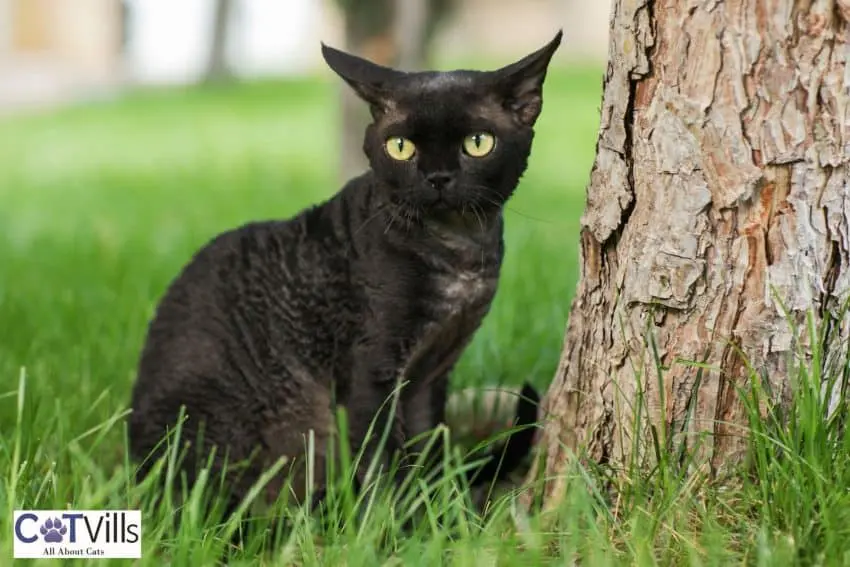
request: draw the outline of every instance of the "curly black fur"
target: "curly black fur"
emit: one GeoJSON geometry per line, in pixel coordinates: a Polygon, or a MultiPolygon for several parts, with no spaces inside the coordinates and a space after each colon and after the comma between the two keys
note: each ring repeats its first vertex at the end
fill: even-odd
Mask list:
{"type": "MultiPolygon", "coordinates": [[[[401,73],[324,46],[325,61],[369,103],[374,117],[365,134],[364,147],[372,168],[346,184],[334,197],[287,220],[251,223],[215,237],[194,256],[166,292],[149,327],[133,392],[129,429],[131,453],[143,477],[166,448],[159,443],[186,409],[181,438],[194,443],[192,455],[180,465],[192,485],[199,464],[204,464],[214,446],[213,470],[235,462],[244,464],[226,473],[233,498],[241,498],[266,468],[284,455],[294,463],[267,489],[273,498],[287,476],[298,493],[304,486],[305,434],[313,430],[317,471],[323,471],[333,432],[333,410],[340,404],[348,413],[350,446],[388,466],[392,455],[414,455],[424,443],[406,447],[407,441],[443,422],[449,373],[491,306],[504,254],[502,209],[525,170],[532,143],[533,127],[542,107],[542,86],[549,61],[560,42],[561,33],[546,47],[509,66],[493,72],[470,71],[401,73]],[[479,130],[494,134],[497,142],[490,156],[475,159],[461,151],[462,138],[479,130]],[[389,136],[403,136],[416,143],[416,156],[407,162],[389,158],[383,144],[389,136]],[[393,416],[385,402],[400,383],[400,395],[393,416]],[[377,450],[375,441],[387,425],[390,431],[385,448],[377,450]],[[373,420],[377,435],[366,435],[373,420]]],[[[473,479],[481,484],[509,471],[531,446],[524,433],[506,445],[511,459],[488,462],[473,479]]]]}

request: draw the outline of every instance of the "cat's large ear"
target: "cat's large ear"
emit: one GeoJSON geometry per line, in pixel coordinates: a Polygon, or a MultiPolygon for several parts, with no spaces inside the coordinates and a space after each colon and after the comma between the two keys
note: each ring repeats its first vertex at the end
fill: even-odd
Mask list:
{"type": "Polygon", "coordinates": [[[373,63],[367,60],[322,44],[322,55],[329,67],[347,83],[358,95],[362,99],[367,102],[374,117],[379,113],[389,110],[392,105],[391,88],[393,83],[404,77],[405,73],[373,63]]]}
{"type": "Polygon", "coordinates": [[[512,64],[492,72],[498,92],[520,123],[527,126],[533,126],[542,109],[542,88],[550,60],[560,44],[563,30],[559,30],[555,37],[547,45],[512,64]]]}

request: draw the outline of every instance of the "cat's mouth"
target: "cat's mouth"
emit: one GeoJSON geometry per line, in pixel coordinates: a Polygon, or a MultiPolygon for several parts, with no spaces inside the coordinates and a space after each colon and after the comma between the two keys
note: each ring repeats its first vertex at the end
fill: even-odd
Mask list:
{"type": "Polygon", "coordinates": [[[425,210],[429,212],[442,214],[448,212],[455,211],[459,213],[463,211],[464,207],[464,201],[457,195],[449,191],[431,191],[420,195],[421,204],[425,210]]]}
{"type": "Polygon", "coordinates": [[[444,212],[453,210],[457,208],[455,205],[448,200],[442,195],[438,195],[432,202],[427,204],[428,208],[435,212],[444,212]]]}
{"type": "Polygon", "coordinates": [[[489,226],[494,210],[479,203],[464,199],[459,195],[443,192],[436,194],[424,194],[420,193],[407,198],[394,199],[398,212],[404,217],[412,221],[423,221],[432,220],[442,225],[448,225],[457,228],[462,227],[480,229],[489,226]]]}
{"type": "Polygon", "coordinates": [[[461,206],[457,203],[453,202],[454,200],[443,195],[421,195],[416,195],[412,198],[401,198],[396,201],[396,205],[418,216],[422,215],[429,216],[436,214],[443,214],[452,211],[461,211],[461,206]]]}

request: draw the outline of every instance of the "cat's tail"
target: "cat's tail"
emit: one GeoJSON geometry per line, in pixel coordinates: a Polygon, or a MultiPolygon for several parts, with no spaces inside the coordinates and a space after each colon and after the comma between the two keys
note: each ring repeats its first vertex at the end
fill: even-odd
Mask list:
{"type": "Polygon", "coordinates": [[[508,434],[506,440],[489,451],[486,460],[476,468],[470,469],[467,473],[467,479],[471,487],[494,483],[505,479],[524,463],[531,451],[536,431],[536,427],[540,397],[538,393],[531,384],[526,382],[523,387],[516,402],[515,413],[511,430],[508,434]]]}

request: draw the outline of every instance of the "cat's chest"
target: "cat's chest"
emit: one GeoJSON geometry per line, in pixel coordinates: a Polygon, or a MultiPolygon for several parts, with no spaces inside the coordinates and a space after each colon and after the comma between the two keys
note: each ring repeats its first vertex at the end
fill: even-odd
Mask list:
{"type": "Polygon", "coordinates": [[[497,274],[473,270],[458,270],[437,275],[432,278],[429,296],[421,299],[427,304],[423,310],[429,314],[411,343],[407,363],[402,371],[406,378],[419,383],[428,383],[448,371],[458,359],[489,309],[496,290],[497,274]]]}
{"type": "Polygon", "coordinates": [[[464,269],[435,275],[432,280],[431,295],[432,307],[437,315],[444,315],[448,317],[459,314],[473,315],[478,308],[490,302],[495,294],[496,286],[496,278],[494,274],[488,273],[483,270],[464,269]]]}

